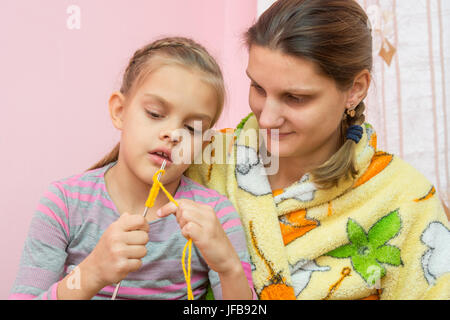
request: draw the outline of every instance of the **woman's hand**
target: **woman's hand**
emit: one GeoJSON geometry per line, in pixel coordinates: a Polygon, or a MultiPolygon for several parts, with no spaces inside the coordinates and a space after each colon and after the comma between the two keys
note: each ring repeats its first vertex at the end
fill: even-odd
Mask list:
{"type": "Polygon", "coordinates": [[[123,213],[117,220],[108,227],[101,237],[98,243],[90,255],[86,258],[85,262],[94,273],[94,278],[102,289],[106,285],[117,283],[126,277],[128,273],[136,271],[141,267],[142,263],[141,259],[146,256],[147,252],[145,246],[149,240],[148,231],[149,233],[149,224],[143,216],[139,215],[132,215],[128,213],[123,213]]]}
{"type": "Polygon", "coordinates": [[[179,206],[169,202],[157,211],[158,217],[164,217],[170,214],[174,214],[179,225],[183,236],[187,239],[191,239],[199,250],[210,268],[220,274],[225,274],[233,272],[242,267],[239,258],[221,225],[213,209],[208,205],[197,203],[191,200],[185,199],[177,199],[179,206]]]}

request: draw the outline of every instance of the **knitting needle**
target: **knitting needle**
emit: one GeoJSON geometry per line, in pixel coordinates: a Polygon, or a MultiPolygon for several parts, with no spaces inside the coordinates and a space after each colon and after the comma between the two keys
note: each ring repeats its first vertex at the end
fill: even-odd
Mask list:
{"type": "MultiPolygon", "coordinates": [[[[160,170],[164,170],[166,165],[166,160],[164,160],[161,166],[160,170]]],[[[145,217],[147,213],[148,209],[148,208],[146,205],[143,215],[143,217],[145,217]]],[[[161,176],[162,172],[161,171],[158,175],[157,180],[160,181],[161,176]]]]}
{"type": "MultiPolygon", "coordinates": [[[[112,296],[111,300],[115,300],[122,281],[120,281],[116,286],[112,296]]],[[[164,160],[161,166],[160,170],[164,170],[166,165],[166,160],[164,160]]],[[[146,216],[148,210],[148,207],[146,205],[143,215],[143,217],[147,217],[146,216]]],[[[161,176],[162,172],[161,171],[158,175],[157,180],[160,181],[161,176]]]]}

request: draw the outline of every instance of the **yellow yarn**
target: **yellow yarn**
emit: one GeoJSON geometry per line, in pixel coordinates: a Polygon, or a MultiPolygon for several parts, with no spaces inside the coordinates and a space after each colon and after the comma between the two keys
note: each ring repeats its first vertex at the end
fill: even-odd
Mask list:
{"type": "MultiPolygon", "coordinates": [[[[194,298],[192,291],[190,280],[191,280],[191,261],[192,243],[192,239],[189,239],[185,246],[183,250],[182,259],[182,263],[183,271],[187,287],[188,300],[193,300],[194,298]],[[185,256],[187,247],[189,248],[188,257],[188,268],[186,272],[185,264],[185,256]]],[[[159,173],[164,174],[166,170],[160,169],[154,174],[153,179],[153,184],[148,197],[145,204],[149,208],[153,207],[156,198],[158,194],[160,189],[164,192],[168,199],[178,207],[179,206],[175,199],[171,195],[164,187],[158,179],[159,173]]]]}
{"type": "Polygon", "coordinates": [[[190,279],[191,275],[191,255],[192,243],[192,239],[189,239],[185,246],[183,250],[182,261],[183,272],[186,280],[187,286],[188,301],[189,300],[193,300],[194,298],[191,287],[190,279]],[[188,269],[186,273],[185,260],[186,249],[189,248],[188,257],[188,269]]]}

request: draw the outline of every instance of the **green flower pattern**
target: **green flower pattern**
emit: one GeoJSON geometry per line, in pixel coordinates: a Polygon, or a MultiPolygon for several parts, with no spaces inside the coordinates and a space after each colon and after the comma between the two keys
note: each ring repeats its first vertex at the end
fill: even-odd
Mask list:
{"type": "Polygon", "coordinates": [[[371,228],[367,234],[364,230],[358,223],[351,219],[348,220],[347,227],[348,238],[350,242],[327,253],[326,255],[338,258],[351,258],[353,268],[366,282],[369,286],[373,286],[380,279],[385,276],[386,270],[382,264],[388,264],[394,266],[398,266],[402,264],[400,253],[400,249],[394,246],[385,244],[398,234],[401,227],[401,220],[397,209],[382,218],[375,224],[371,228]]]}

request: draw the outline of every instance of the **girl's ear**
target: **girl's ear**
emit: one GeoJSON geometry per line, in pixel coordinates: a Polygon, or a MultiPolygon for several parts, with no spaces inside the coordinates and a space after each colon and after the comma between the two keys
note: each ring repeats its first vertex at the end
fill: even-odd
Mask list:
{"type": "Polygon", "coordinates": [[[125,106],[124,105],[125,101],[125,97],[123,95],[120,91],[117,91],[112,94],[109,100],[109,110],[110,116],[114,126],[119,130],[122,130],[123,126],[123,122],[125,106]]]}
{"type": "Polygon", "coordinates": [[[346,103],[347,108],[352,108],[352,106],[357,106],[367,95],[371,80],[370,72],[366,69],[362,70],[355,78],[353,85],[348,92],[349,92],[347,104],[346,103]]]}

